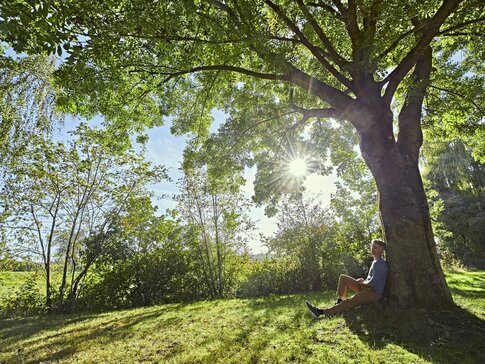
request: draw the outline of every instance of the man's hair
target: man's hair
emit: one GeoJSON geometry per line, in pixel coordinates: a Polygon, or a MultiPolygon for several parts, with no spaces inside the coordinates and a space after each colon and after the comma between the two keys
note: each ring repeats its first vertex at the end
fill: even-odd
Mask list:
{"type": "Polygon", "coordinates": [[[387,248],[387,244],[383,241],[379,239],[375,239],[371,241],[373,242],[371,243],[375,243],[377,244],[382,248],[385,252],[387,248]]]}

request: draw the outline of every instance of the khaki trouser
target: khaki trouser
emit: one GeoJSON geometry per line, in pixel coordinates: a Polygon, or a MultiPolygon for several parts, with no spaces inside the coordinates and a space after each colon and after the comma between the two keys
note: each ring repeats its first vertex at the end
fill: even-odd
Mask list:
{"type": "Polygon", "coordinates": [[[330,308],[323,310],[325,314],[330,315],[335,315],[355,307],[370,303],[379,302],[381,295],[374,293],[370,287],[361,286],[357,280],[349,276],[341,274],[339,280],[337,293],[340,298],[344,299],[341,303],[330,308]],[[348,288],[352,289],[356,293],[352,298],[345,300],[348,288]]]}

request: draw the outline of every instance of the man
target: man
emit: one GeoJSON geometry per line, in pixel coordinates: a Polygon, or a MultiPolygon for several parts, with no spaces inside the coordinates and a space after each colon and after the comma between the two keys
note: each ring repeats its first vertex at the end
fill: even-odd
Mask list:
{"type": "Polygon", "coordinates": [[[340,275],[337,292],[338,296],[337,300],[334,306],[329,308],[323,309],[317,308],[307,301],[306,304],[312,316],[316,318],[322,315],[335,315],[355,307],[379,301],[383,295],[387,277],[388,268],[387,263],[381,256],[386,249],[386,243],[380,240],[376,239],[372,241],[371,249],[371,253],[374,259],[366,279],[361,278],[355,279],[346,275],[340,275]],[[348,288],[352,289],[356,293],[351,299],[346,299],[346,296],[348,288]]]}

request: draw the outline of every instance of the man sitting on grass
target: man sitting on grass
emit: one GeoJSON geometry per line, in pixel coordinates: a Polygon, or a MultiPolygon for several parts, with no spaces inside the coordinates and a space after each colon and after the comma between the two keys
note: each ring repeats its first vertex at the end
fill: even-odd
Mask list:
{"type": "Polygon", "coordinates": [[[340,275],[338,285],[338,297],[334,306],[329,308],[323,309],[317,308],[307,301],[306,304],[312,316],[316,318],[322,315],[335,315],[355,307],[379,301],[384,293],[388,269],[387,262],[381,257],[386,248],[386,243],[376,239],[372,241],[371,249],[371,253],[374,259],[366,279],[361,278],[355,279],[344,274],[340,275]],[[348,288],[352,289],[356,294],[350,299],[345,300],[348,288]]]}

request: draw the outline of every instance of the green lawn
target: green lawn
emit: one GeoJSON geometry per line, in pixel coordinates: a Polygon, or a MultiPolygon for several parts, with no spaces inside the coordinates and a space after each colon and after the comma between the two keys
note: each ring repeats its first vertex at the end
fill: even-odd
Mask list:
{"type": "Polygon", "coordinates": [[[257,299],[238,299],[167,305],[99,314],[85,314],[41,317],[18,320],[0,320],[0,363],[28,363],[51,362],[78,363],[276,363],[469,363],[485,363],[485,272],[446,274],[456,302],[463,308],[457,312],[428,314],[419,310],[397,313],[379,304],[355,310],[343,316],[312,320],[304,305],[305,297],[322,305],[331,303],[335,297],[332,292],[274,296],[257,299]]]}
{"type": "MultiPolygon", "coordinates": [[[[45,293],[45,275],[43,271],[31,272],[22,272],[0,271],[0,301],[23,285],[30,278],[34,278],[37,286],[40,293],[45,293]]],[[[55,271],[51,273],[51,282],[54,286],[60,283],[61,279],[61,272],[55,271]]]]}
{"type": "Polygon", "coordinates": [[[8,272],[0,272],[0,299],[6,297],[10,292],[19,287],[31,276],[35,273],[31,272],[12,272],[6,271],[8,272]]]}

